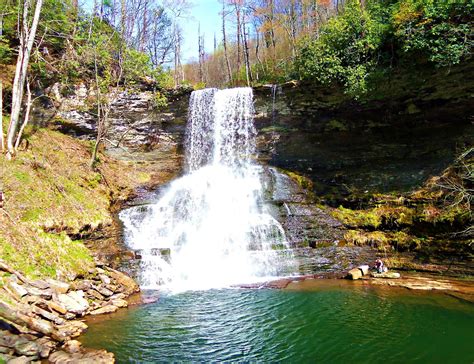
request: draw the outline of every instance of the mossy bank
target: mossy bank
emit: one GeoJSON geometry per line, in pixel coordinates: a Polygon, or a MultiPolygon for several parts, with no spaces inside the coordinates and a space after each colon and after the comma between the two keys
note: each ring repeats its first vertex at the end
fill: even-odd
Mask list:
{"type": "Polygon", "coordinates": [[[93,169],[89,167],[91,148],[91,143],[79,140],[47,128],[30,130],[20,152],[11,162],[0,156],[1,185],[5,198],[4,206],[0,211],[0,257],[13,267],[31,278],[53,277],[59,279],[71,279],[85,272],[94,265],[91,251],[85,247],[83,240],[103,230],[113,235],[113,213],[121,203],[134,195],[138,186],[155,186],[172,178],[179,166],[178,160],[171,157],[168,163],[158,165],[152,162],[119,162],[103,155],[98,165],[93,169]]]}

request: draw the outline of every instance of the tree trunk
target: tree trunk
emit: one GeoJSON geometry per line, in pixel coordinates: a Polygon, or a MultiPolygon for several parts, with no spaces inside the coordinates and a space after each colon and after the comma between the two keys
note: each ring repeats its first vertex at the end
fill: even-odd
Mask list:
{"type": "Polygon", "coordinates": [[[142,31],[140,45],[140,51],[143,52],[145,51],[145,47],[146,45],[148,25],[147,16],[148,9],[147,8],[148,2],[145,2],[144,6],[143,19],[142,31]]]}
{"type": "Polygon", "coordinates": [[[20,143],[23,132],[28,122],[32,104],[32,97],[29,80],[28,81],[28,77],[26,81],[27,94],[27,98],[26,109],[23,123],[18,133],[17,138],[15,144],[15,151],[17,151],[20,143]]]}
{"type": "Polygon", "coordinates": [[[4,152],[5,148],[4,136],[3,127],[3,84],[1,78],[0,81],[0,139],[1,151],[4,152]]]}
{"type": "Polygon", "coordinates": [[[126,32],[126,15],[127,11],[126,0],[121,0],[121,15],[120,24],[122,40],[126,39],[125,38],[126,32]]]}
{"type": "MultiPolygon", "coordinates": [[[[258,28],[256,24],[254,24],[255,31],[256,35],[255,40],[256,40],[255,51],[255,56],[258,63],[262,68],[263,66],[263,65],[259,55],[260,45],[260,36],[258,28]]],[[[258,71],[256,73],[256,78],[258,82],[259,76],[258,71]]],[[[258,68],[256,69],[258,70],[258,68]]]]}
{"type": "Polygon", "coordinates": [[[103,125],[103,121],[101,113],[102,112],[101,107],[101,95],[98,76],[97,57],[97,50],[95,49],[94,57],[95,75],[96,88],[97,104],[97,134],[95,143],[91,159],[90,164],[91,169],[93,169],[97,160],[97,156],[99,147],[102,139],[103,125]]]}
{"type": "Polygon", "coordinates": [[[240,72],[241,60],[241,27],[240,10],[240,6],[237,1],[235,4],[236,11],[237,25],[236,31],[237,45],[237,72],[240,72]]]}
{"type": "Polygon", "coordinates": [[[243,22],[243,40],[245,60],[246,70],[247,84],[250,88],[251,83],[253,82],[251,70],[250,60],[248,42],[248,34],[246,30],[245,22],[243,22]]]}
{"type": "Polygon", "coordinates": [[[12,92],[12,105],[11,116],[7,139],[7,158],[11,158],[15,154],[14,145],[15,136],[18,127],[22,100],[23,99],[24,85],[27,73],[30,56],[34,41],[42,7],[43,0],[37,0],[31,30],[28,29],[28,0],[25,0],[22,29],[20,36],[20,46],[12,92]]]}
{"type": "Polygon", "coordinates": [[[223,40],[224,54],[226,62],[227,69],[228,75],[228,80],[231,85],[233,83],[231,67],[228,55],[227,46],[226,36],[225,23],[225,5],[224,0],[222,0],[222,24],[223,40]]]}
{"type": "Polygon", "coordinates": [[[199,79],[202,84],[203,80],[203,61],[202,52],[203,54],[202,46],[202,42],[200,30],[200,24],[199,22],[198,29],[198,47],[199,65],[199,79]]]}
{"type": "MultiPolygon", "coordinates": [[[[3,84],[1,78],[0,81],[0,147],[2,152],[4,152],[5,148],[4,134],[3,129],[3,84]]],[[[3,14],[0,14],[0,38],[3,34],[3,14]]]]}

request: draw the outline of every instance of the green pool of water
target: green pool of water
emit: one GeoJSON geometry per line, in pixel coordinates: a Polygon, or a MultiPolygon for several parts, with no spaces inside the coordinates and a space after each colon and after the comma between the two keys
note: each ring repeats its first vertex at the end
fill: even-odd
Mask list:
{"type": "Polygon", "coordinates": [[[216,290],[183,293],[178,295],[162,296],[158,302],[121,311],[106,319],[98,318],[89,323],[89,331],[81,340],[85,346],[106,349],[115,353],[118,363],[199,362],[279,362],[302,363],[474,363],[474,305],[447,296],[428,294],[394,293],[367,287],[347,288],[336,287],[313,291],[289,290],[216,290]]]}

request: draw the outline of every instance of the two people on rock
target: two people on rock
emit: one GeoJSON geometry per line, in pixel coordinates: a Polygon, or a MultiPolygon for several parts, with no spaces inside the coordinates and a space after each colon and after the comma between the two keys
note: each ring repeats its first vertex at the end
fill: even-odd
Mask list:
{"type": "Polygon", "coordinates": [[[383,273],[388,271],[388,268],[386,267],[381,259],[377,259],[375,262],[374,268],[377,272],[378,273],[383,273]]]}

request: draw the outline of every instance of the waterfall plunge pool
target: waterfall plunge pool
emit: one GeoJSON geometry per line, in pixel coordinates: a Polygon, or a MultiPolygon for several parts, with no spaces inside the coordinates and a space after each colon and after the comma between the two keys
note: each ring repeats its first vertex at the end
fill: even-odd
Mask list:
{"type": "Polygon", "coordinates": [[[361,363],[378,361],[388,363],[472,363],[474,356],[474,306],[445,295],[413,292],[391,288],[357,287],[348,282],[337,280],[313,291],[302,291],[295,285],[293,289],[277,290],[264,289],[260,290],[233,289],[194,291],[160,297],[157,303],[126,309],[107,317],[94,318],[89,323],[89,331],[81,340],[86,347],[104,348],[115,353],[118,363],[201,362],[282,362],[361,363]]]}
{"type": "Polygon", "coordinates": [[[253,160],[256,132],[253,122],[253,91],[247,87],[227,90],[207,89],[193,92],[191,96],[186,145],[187,174],[172,182],[167,190],[155,204],[144,209],[131,209],[120,214],[125,226],[126,243],[131,248],[142,252],[139,279],[142,287],[166,289],[176,294],[163,294],[158,302],[124,310],[106,318],[91,319],[89,332],[82,338],[85,346],[106,349],[115,353],[119,363],[196,362],[316,362],[337,363],[378,361],[389,362],[441,362],[472,363],[474,359],[474,307],[446,296],[402,294],[393,295],[384,290],[352,286],[348,283],[340,283],[315,291],[285,289],[281,290],[214,289],[281,275],[295,261],[292,255],[281,258],[272,248],[276,245],[289,249],[284,229],[272,214],[265,200],[258,167],[253,160]],[[157,253],[163,250],[170,251],[169,257],[157,253]]]}

